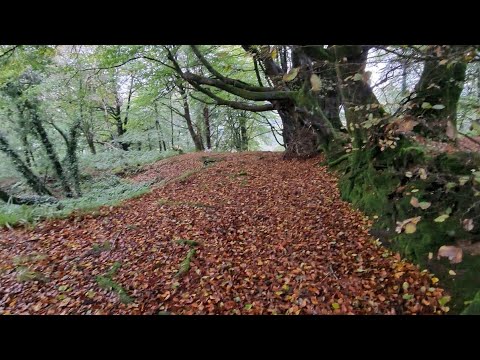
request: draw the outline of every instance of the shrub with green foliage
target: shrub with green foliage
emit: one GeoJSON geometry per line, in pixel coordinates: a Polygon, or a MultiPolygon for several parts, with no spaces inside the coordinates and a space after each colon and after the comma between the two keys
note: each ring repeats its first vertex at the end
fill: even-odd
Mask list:
{"type": "MultiPolygon", "coordinates": [[[[127,199],[141,195],[149,191],[149,183],[131,183],[121,177],[139,170],[143,165],[151,163],[176,155],[176,152],[141,151],[134,151],[113,150],[99,153],[95,155],[88,154],[79,157],[82,177],[82,197],[78,198],[60,199],[56,204],[17,205],[0,202],[0,226],[10,226],[34,223],[42,219],[49,218],[66,217],[74,211],[90,211],[102,206],[114,206],[127,199]],[[116,175],[114,169],[121,169],[116,175]]],[[[8,176],[17,176],[19,175],[9,171],[8,176]]],[[[20,186],[18,190],[22,192],[26,190],[20,186]]],[[[19,184],[23,183],[19,177],[19,184]]]]}

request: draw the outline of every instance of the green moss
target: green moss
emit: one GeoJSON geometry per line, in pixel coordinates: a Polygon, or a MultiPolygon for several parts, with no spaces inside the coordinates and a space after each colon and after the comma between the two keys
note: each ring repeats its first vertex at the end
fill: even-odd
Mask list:
{"type": "Polygon", "coordinates": [[[394,158],[397,163],[397,168],[399,164],[405,168],[410,164],[417,164],[425,162],[425,148],[418,146],[411,146],[408,144],[405,146],[399,148],[398,154],[399,155],[395,154],[394,158]]]}
{"type": "MultiPolygon", "coordinates": [[[[460,313],[465,306],[464,302],[472,299],[480,288],[480,256],[470,256],[466,253],[462,262],[454,265],[445,259],[428,258],[429,253],[436,254],[440,246],[455,244],[457,240],[466,240],[477,241],[480,230],[480,220],[474,220],[475,225],[473,231],[466,231],[461,224],[465,218],[480,219],[480,197],[471,181],[463,185],[459,184],[459,175],[471,175],[471,169],[480,169],[480,156],[465,153],[443,154],[433,157],[427,156],[423,147],[414,145],[407,141],[399,141],[396,149],[388,149],[380,153],[377,147],[362,151],[354,151],[351,156],[338,162],[335,168],[340,174],[339,187],[343,199],[348,201],[368,215],[376,215],[380,217],[373,227],[373,232],[386,234],[384,243],[393,250],[398,251],[405,257],[421,266],[429,269],[441,280],[441,284],[452,296],[452,301],[449,305],[452,313],[460,313]],[[395,233],[396,222],[418,216],[422,216],[414,234],[395,233]],[[423,210],[413,206],[409,203],[414,195],[419,201],[431,202],[431,206],[423,210]],[[437,217],[446,213],[448,208],[450,215],[444,222],[434,222],[437,217]],[[418,168],[424,168],[428,176],[422,180],[418,172],[418,168]],[[409,178],[404,175],[408,170],[414,175],[409,178]],[[458,274],[454,277],[448,273],[453,269],[458,274]]],[[[469,311],[476,311],[477,302],[471,302],[469,311]]],[[[329,163],[334,163],[336,159],[330,159],[329,163]]]]}
{"type": "Polygon", "coordinates": [[[461,314],[462,315],[480,315],[480,291],[478,291],[473,299],[468,305],[465,309],[461,314]]]}
{"type": "Polygon", "coordinates": [[[105,251],[110,251],[111,249],[111,243],[108,241],[106,241],[100,244],[94,244],[92,248],[92,253],[93,253],[97,255],[105,251]]]}
{"type": "Polygon", "coordinates": [[[437,171],[440,172],[449,173],[457,175],[470,175],[472,169],[480,169],[480,154],[475,153],[463,152],[458,152],[451,154],[443,153],[437,156],[434,160],[434,165],[437,171]]]}
{"type": "Polygon", "coordinates": [[[179,277],[184,275],[188,272],[190,268],[190,264],[191,260],[195,254],[196,253],[196,249],[193,249],[193,248],[189,250],[186,257],[182,262],[180,265],[179,269],[175,277],[179,277]]]}
{"type": "Polygon", "coordinates": [[[185,244],[191,247],[194,247],[199,245],[199,243],[195,241],[186,239],[179,239],[174,241],[179,244],[185,244]]]}
{"type": "Polygon", "coordinates": [[[133,300],[127,293],[123,287],[112,279],[113,277],[121,266],[121,263],[115,262],[109,270],[104,274],[100,276],[96,276],[96,280],[99,286],[99,287],[116,292],[118,294],[120,302],[127,304],[132,302],[133,300]]]}

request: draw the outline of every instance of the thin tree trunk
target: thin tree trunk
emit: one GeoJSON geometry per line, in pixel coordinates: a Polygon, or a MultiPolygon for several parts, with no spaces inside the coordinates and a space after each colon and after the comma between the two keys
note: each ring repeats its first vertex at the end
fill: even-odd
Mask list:
{"type": "Polygon", "coordinates": [[[56,153],[52,143],[51,143],[45,130],[38,116],[35,112],[32,112],[32,123],[43,145],[48,157],[52,164],[55,172],[62,185],[62,187],[67,197],[73,197],[72,191],[68,183],[62,166],[56,153]]]}
{"type": "Polygon", "coordinates": [[[280,48],[280,52],[281,66],[283,72],[286,73],[288,69],[287,58],[287,49],[284,45],[280,48]]]}
{"type": "Polygon", "coordinates": [[[210,119],[209,121],[210,116],[208,106],[205,106],[204,109],[203,113],[204,117],[205,133],[207,149],[211,150],[211,138],[210,119]]]}
{"type": "Polygon", "coordinates": [[[147,133],[147,142],[149,151],[153,150],[152,149],[150,134],[151,133],[147,133]]]}
{"type": "Polygon", "coordinates": [[[131,79],[130,86],[128,95],[126,111],[125,112],[125,116],[123,122],[124,128],[127,124],[129,119],[129,114],[131,103],[131,99],[133,92],[133,86],[134,78],[132,74],[131,79]]]}
{"type": "Polygon", "coordinates": [[[158,122],[158,120],[157,119],[155,123],[158,135],[158,142],[159,150],[161,153],[162,149],[162,138],[161,133],[160,126],[158,122]]]}
{"type": "Polygon", "coordinates": [[[162,149],[162,140],[163,142],[163,145],[165,149],[165,142],[163,141],[163,137],[161,130],[161,126],[160,125],[158,107],[157,102],[154,102],[155,120],[155,125],[157,132],[158,136],[158,140],[159,150],[161,153],[162,149]]]}
{"type": "Polygon", "coordinates": [[[171,133],[171,144],[172,150],[174,147],[174,130],[173,113],[172,98],[172,94],[170,97],[170,113],[171,133]]]}
{"type": "Polygon", "coordinates": [[[240,151],[247,151],[248,149],[248,141],[246,124],[246,120],[245,113],[240,119],[239,124],[240,122],[240,151]]]}
{"type": "Polygon", "coordinates": [[[184,117],[187,123],[188,130],[191,136],[197,151],[202,151],[204,150],[204,146],[200,135],[196,132],[195,131],[192,121],[188,102],[188,97],[184,87],[180,84],[178,84],[178,88],[181,95],[182,96],[184,112],[184,117]]]}
{"type": "Polygon", "coordinates": [[[95,147],[93,138],[86,136],[86,138],[89,149],[91,153],[91,154],[96,155],[96,149],[95,147]]]}
{"type": "MultiPolygon", "coordinates": [[[[78,197],[82,196],[80,184],[80,177],[78,163],[78,158],[76,153],[78,144],[78,131],[80,127],[81,120],[80,120],[73,124],[69,132],[69,141],[67,147],[67,156],[66,156],[74,186],[76,193],[78,197]]],[[[82,117],[82,110],[80,113],[82,117]]]]}
{"type": "Polygon", "coordinates": [[[477,97],[479,101],[480,99],[480,62],[478,63],[477,64],[477,97]]]}
{"type": "MultiPolygon", "coordinates": [[[[127,100],[127,104],[125,112],[125,116],[122,123],[121,128],[122,126],[122,135],[126,133],[126,127],[128,123],[129,117],[129,113],[131,105],[131,99],[133,92],[133,86],[134,78],[132,74],[131,78],[128,96],[127,100]]],[[[128,151],[130,144],[129,142],[121,142],[121,145],[123,150],[128,151]]],[[[118,101],[117,104],[117,113],[119,118],[121,119],[121,109],[118,105],[118,101]]]]}
{"type": "Polygon", "coordinates": [[[84,134],[89,148],[91,153],[94,155],[96,154],[96,150],[94,142],[94,135],[92,131],[91,132],[91,127],[93,123],[93,108],[89,108],[89,121],[91,122],[87,123],[86,121],[83,121],[82,126],[82,130],[84,134]]]}
{"type": "Polygon", "coordinates": [[[402,66],[402,95],[406,95],[407,93],[407,70],[408,66],[407,61],[403,61],[402,66]]]}

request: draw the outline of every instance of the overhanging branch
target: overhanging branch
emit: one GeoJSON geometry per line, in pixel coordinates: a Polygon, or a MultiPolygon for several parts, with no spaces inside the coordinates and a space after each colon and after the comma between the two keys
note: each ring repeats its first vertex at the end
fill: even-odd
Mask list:
{"type": "Polygon", "coordinates": [[[194,82],[200,84],[212,86],[249,100],[260,101],[282,100],[291,99],[292,97],[292,92],[288,91],[279,91],[257,92],[251,91],[244,89],[238,88],[234,86],[227,84],[220,80],[207,78],[202,76],[197,75],[189,72],[185,72],[182,77],[190,83],[194,82]]]}
{"type": "Polygon", "coordinates": [[[260,86],[253,86],[239,80],[229,78],[224,76],[216,70],[214,68],[206,59],[203,55],[195,45],[191,45],[192,50],[197,57],[200,61],[207,69],[210,73],[220,80],[226,84],[241,88],[246,90],[260,92],[268,92],[275,90],[272,88],[260,86]]]}

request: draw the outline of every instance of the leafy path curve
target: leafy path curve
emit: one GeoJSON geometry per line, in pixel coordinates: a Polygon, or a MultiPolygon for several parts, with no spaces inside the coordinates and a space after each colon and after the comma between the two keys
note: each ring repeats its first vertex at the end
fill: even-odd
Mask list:
{"type": "Polygon", "coordinates": [[[368,234],[368,220],[340,199],[335,176],[319,165],[320,159],[284,161],[279,153],[245,153],[241,154],[188,154],[155,164],[132,180],[158,179],[173,180],[141,197],[124,202],[121,206],[101,209],[99,213],[43,222],[34,229],[0,230],[0,314],[155,314],[159,313],[188,314],[422,314],[444,313],[438,301],[444,294],[433,277],[380,246],[368,234]],[[204,169],[203,156],[216,158],[216,162],[204,169]],[[182,261],[184,266],[185,273],[179,274],[182,261]],[[191,263],[184,263],[188,253],[191,263]],[[188,171],[190,176],[178,176],[188,171]]]}

